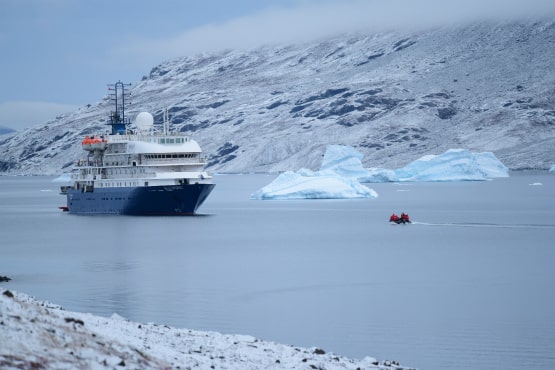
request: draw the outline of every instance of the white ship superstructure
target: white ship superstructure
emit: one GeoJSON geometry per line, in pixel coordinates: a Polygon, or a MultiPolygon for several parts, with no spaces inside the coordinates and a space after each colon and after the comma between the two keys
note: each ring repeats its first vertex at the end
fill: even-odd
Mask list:
{"type": "Polygon", "coordinates": [[[124,115],[125,103],[118,100],[118,93],[125,98],[124,85],[119,81],[114,87],[116,99],[116,111],[110,114],[111,134],[86,137],[81,144],[87,154],[85,158],[78,161],[72,173],[72,185],[61,190],[67,194],[67,210],[73,213],[161,214],[194,214],[213,188],[212,178],[204,169],[206,161],[197,142],[180,133],[169,132],[167,110],[164,115],[164,122],[159,129],[155,127],[152,115],[146,112],[141,113],[136,117],[136,130],[130,131],[124,115]]]}

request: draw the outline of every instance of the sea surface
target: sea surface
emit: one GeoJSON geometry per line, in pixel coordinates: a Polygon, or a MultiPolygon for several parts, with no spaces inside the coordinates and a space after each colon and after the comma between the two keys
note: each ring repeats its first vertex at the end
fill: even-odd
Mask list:
{"type": "Polygon", "coordinates": [[[0,177],[0,274],[14,279],[0,286],[25,293],[63,306],[67,309],[109,316],[115,313],[134,321],[158,323],[183,328],[252,335],[265,340],[316,348],[355,358],[372,357],[399,361],[402,365],[425,369],[555,369],[555,173],[512,173],[510,178],[482,182],[369,184],[379,195],[377,199],[260,201],[250,199],[250,194],[273,180],[275,175],[216,175],[217,186],[195,217],[74,216],[57,209],[66,203],[52,177],[0,177]],[[390,213],[407,211],[415,223],[408,225],[389,225],[390,213]]]}

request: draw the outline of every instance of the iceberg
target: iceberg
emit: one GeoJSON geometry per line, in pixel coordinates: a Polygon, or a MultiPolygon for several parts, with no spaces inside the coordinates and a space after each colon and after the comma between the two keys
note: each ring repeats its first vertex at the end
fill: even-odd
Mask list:
{"type": "Polygon", "coordinates": [[[451,149],[440,155],[426,155],[410,163],[406,166],[395,170],[380,168],[363,168],[362,161],[363,155],[352,147],[340,145],[327,145],[320,171],[313,171],[306,169],[302,169],[296,172],[288,171],[281,174],[271,183],[252,194],[251,199],[326,199],[349,198],[376,198],[378,194],[360,183],[435,181],[446,181],[485,180],[497,177],[508,177],[508,169],[490,152],[475,153],[465,149],[451,149]]]}
{"type": "Polygon", "coordinates": [[[366,176],[358,178],[361,183],[376,183],[391,182],[395,182],[399,181],[398,177],[395,170],[388,169],[382,168],[369,168],[366,176]]]}
{"type": "Polygon", "coordinates": [[[367,183],[390,182],[397,181],[397,176],[393,170],[378,168],[372,168],[368,169],[364,168],[361,161],[364,156],[353,147],[340,145],[327,145],[323,161],[320,169],[320,173],[333,174],[356,180],[362,183],[367,183]]]}
{"type": "Polygon", "coordinates": [[[325,153],[323,162],[319,172],[334,175],[356,180],[361,183],[399,182],[424,181],[446,181],[485,180],[498,177],[508,177],[508,168],[499,161],[492,152],[475,153],[465,149],[451,149],[440,155],[426,155],[412,162],[406,166],[395,170],[382,168],[364,168],[362,164],[363,155],[352,147],[339,145],[328,145],[325,153]]]}
{"type": "Polygon", "coordinates": [[[549,172],[555,173],[555,163],[554,166],[553,164],[549,170],[549,172]]]}
{"type": "Polygon", "coordinates": [[[328,145],[320,168],[320,173],[332,174],[350,178],[359,178],[367,175],[367,170],[363,168],[361,160],[364,156],[353,147],[340,145],[328,145]]]}
{"type": "Polygon", "coordinates": [[[272,182],[251,195],[251,199],[265,200],[304,199],[334,199],[357,198],[374,198],[378,196],[376,192],[361,184],[357,180],[339,176],[332,173],[327,173],[313,172],[306,169],[302,169],[297,172],[288,171],[281,174],[272,182]]]}
{"type": "Polygon", "coordinates": [[[508,168],[499,161],[492,152],[475,153],[465,149],[451,149],[440,155],[430,155],[424,156],[395,171],[398,181],[402,182],[407,181],[444,181],[485,180],[498,177],[508,177],[508,168]]]}
{"type": "Polygon", "coordinates": [[[320,171],[312,171],[308,169],[301,169],[296,172],[288,171],[281,174],[271,183],[260,189],[251,195],[251,199],[335,199],[358,198],[376,198],[378,194],[360,183],[359,178],[368,178],[370,172],[363,168],[361,161],[363,155],[350,146],[336,145],[327,145],[320,171]]]}

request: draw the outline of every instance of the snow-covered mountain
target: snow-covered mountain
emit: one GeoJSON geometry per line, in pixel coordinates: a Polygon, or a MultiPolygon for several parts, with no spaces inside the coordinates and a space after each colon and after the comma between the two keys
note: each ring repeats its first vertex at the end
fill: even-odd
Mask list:
{"type": "MultiPolygon", "coordinates": [[[[132,86],[131,118],[143,110],[153,113],[156,123],[161,123],[163,109],[168,107],[174,130],[190,133],[209,157],[209,170],[224,172],[272,172],[319,167],[327,144],[351,145],[364,154],[363,164],[368,167],[398,168],[425,154],[439,154],[450,148],[463,148],[475,151],[491,151],[510,169],[535,168],[548,169],[555,161],[555,19],[514,22],[479,23],[431,29],[424,31],[345,35],[306,44],[265,47],[249,51],[229,51],[175,59],[156,66],[139,82],[132,86]]],[[[112,107],[107,97],[96,104],[86,106],[26,131],[2,136],[0,140],[0,171],[9,173],[56,174],[67,171],[81,154],[80,142],[85,135],[107,130],[106,121],[112,107]]]]}

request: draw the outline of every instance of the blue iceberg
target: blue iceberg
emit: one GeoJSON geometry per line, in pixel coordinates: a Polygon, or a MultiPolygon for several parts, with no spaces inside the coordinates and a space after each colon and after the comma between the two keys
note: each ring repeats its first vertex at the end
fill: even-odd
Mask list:
{"type": "Polygon", "coordinates": [[[281,174],[271,183],[252,194],[251,199],[323,199],[346,198],[376,198],[378,194],[360,183],[428,181],[467,181],[486,180],[497,177],[508,177],[508,169],[490,152],[475,153],[465,149],[451,149],[440,155],[426,155],[397,170],[378,168],[365,169],[361,162],[363,155],[355,149],[349,146],[335,145],[327,145],[324,157],[320,170],[315,172],[307,169],[302,169],[296,172],[289,171],[281,174]]]}
{"type": "Polygon", "coordinates": [[[554,166],[553,164],[549,170],[549,172],[551,172],[555,173],[555,163],[554,166]]]}
{"type": "Polygon", "coordinates": [[[320,173],[333,174],[351,179],[355,179],[362,183],[392,182],[429,181],[450,181],[483,180],[499,177],[508,177],[508,168],[496,158],[494,154],[490,152],[475,153],[465,149],[451,149],[440,155],[426,155],[412,162],[405,167],[394,170],[382,168],[363,168],[362,161],[363,155],[355,149],[349,146],[335,145],[327,145],[320,173]]]}
{"type": "Polygon", "coordinates": [[[350,178],[359,178],[364,176],[368,173],[362,166],[362,161],[363,155],[355,149],[353,147],[340,145],[328,145],[320,168],[320,173],[324,173],[332,175],[337,175],[350,178]]]}
{"type": "Polygon", "coordinates": [[[491,178],[505,177],[509,177],[508,168],[499,161],[492,152],[475,153],[465,149],[451,149],[440,155],[430,155],[424,156],[395,171],[398,181],[464,181],[487,180],[491,178]]]}
{"type": "Polygon", "coordinates": [[[363,155],[352,147],[340,145],[327,145],[324,157],[319,173],[324,173],[354,179],[362,183],[390,182],[397,181],[397,177],[395,171],[386,169],[377,168],[365,169],[361,162],[363,155]]]}

